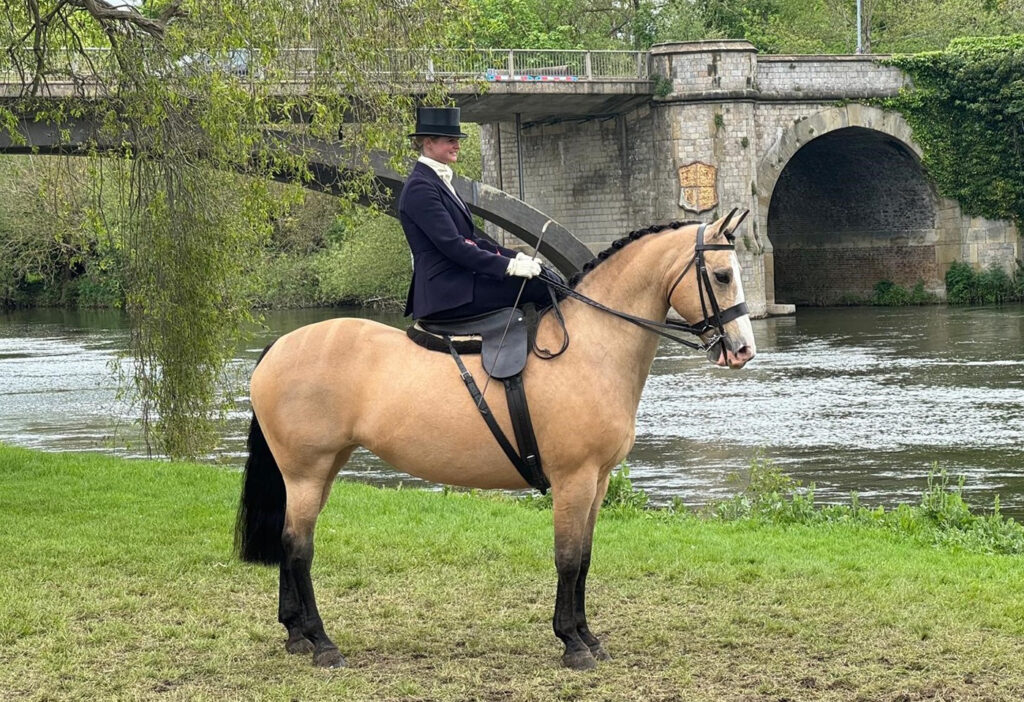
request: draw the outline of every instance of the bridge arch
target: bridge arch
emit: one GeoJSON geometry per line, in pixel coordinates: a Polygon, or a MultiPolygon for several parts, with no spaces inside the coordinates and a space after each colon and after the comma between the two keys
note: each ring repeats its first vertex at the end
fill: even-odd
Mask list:
{"type": "Polygon", "coordinates": [[[943,234],[941,200],[925,175],[920,161],[921,151],[912,139],[910,127],[900,115],[856,103],[820,111],[786,128],[758,165],[759,231],[766,233],[766,294],[778,302],[815,305],[862,301],[871,297],[875,283],[885,279],[910,289],[920,281],[930,293],[944,294],[940,248],[945,239],[959,239],[959,231],[943,234]]]}
{"type": "MultiPolygon", "coordinates": [[[[473,213],[497,225],[531,246],[535,246],[543,233],[540,251],[563,274],[569,277],[594,257],[589,248],[563,226],[534,207],[491,186],[456,175],[452,184],[473,213]]],[[[97,143],[95,126],[88,122],[71,122],[57,125],[21,120],[16,130],[21,139],[12,138],[5,130],[0,129],[0,153],[68,154],[87,145],[94,145],[100,150],[123,151],[124,141],[116,140],[110,144],[97,143]]],[[[337,145],[305,136],[273,131],[267,131],[267,138],[282,141],[290,149],[308,159],[313,178],[304,186],[321,192],[339,193],[349,173],[350,155],[337,145]]],[[[405,176],[391,168],[388,153],[373,153],[369,164],[379,185],[389,197],[388,213],[397,217],[397,200],[405,181],[405,176]]],[[[480,236],[488,236],[478,229],[480,236]]]]}

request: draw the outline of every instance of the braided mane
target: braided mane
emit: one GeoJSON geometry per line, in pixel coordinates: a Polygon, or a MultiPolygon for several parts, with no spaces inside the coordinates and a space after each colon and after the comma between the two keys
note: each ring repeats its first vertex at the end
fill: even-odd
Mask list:
{"type": "Polygon", "coordinates": [[[583,277],[612,255],[629,244],[649,234],[658,233],[667,229],[674,229],[693,224],[700,224],[700,221],[675,221],[665,224],[653,225],[643,229],[636,230],[615,241],[606,249],[602,251],[593,259],[585,264],[581,270],[573,275],[567,284],[575,289],[583,277]]]}

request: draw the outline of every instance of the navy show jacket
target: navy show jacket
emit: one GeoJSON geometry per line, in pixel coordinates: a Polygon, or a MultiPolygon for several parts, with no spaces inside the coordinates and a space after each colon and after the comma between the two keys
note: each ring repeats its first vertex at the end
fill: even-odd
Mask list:
{"type": "Polygon", "coordinates": [[[417,162],[406,182],[399,199],[399,218],[413,256],[413,274],[404,315],[421,318],[474,301],[474,276],[485,276],[497,279],[504,279],[510,258],[515,258],[515,252],[475,235],[471,215],[463,202],[454,195],[435,172],[424,163],[417,162]]]}

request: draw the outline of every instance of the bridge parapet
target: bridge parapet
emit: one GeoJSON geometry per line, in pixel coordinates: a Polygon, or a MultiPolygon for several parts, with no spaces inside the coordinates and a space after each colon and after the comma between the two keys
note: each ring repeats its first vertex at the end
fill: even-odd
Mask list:
{"type": "Polygon", "coordinates": [[[898,68],[879,63],[885,56],[848,55],[842,56],[814,56],[808,55],[792,56],[773,55],[759,57],[757,63],[756,84],[762,100],[849,100],[868,99],[895,96],[902,88],[911,86],[910,78],[898,68]]]}
{"type": "Polygon", "coordinates": [[[714,40],[706,41],[678,42],[656,45],[651,50],[651,76],[655,89],[655,100],[659,102],[753,99],[761,101],[810,101],[859,100],[892,96],[910,84],[910,79],[900,69],[879,63],[885,56],[843,55],[759,55],[752,44],[744,40],[714,40]]]}

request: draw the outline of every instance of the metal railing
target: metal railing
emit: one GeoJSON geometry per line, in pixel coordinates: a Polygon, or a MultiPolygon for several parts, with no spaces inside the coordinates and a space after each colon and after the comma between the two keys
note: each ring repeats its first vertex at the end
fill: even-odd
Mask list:
{"type": "MultiPolygon", "coordinates": [[[[449,80],[528,81],[649,80],[648,53],[640,51],[590,50],[454,49],[450,50],[392,50],[380,55],[364,70],[367,74],[417,80],[449,80]]],[[[281,50],[272,61],[262,61],[258,53],[244,49],[233,50],[225,55],[210,56],[195,54],[177,61],[178,67],[189,67],[195,70],[221,71],[258,79],[302,81],[336,73],[335,67],[364,63],[355,57],[346,57],[343,51],[323,52],[306,48],[281,50]]],[[[50,79],[117,76],[117,66],[105,49],[87,49],[85,54],[67,53],[66,60],[51,68],[50,79]]],[[[8,65],[0,65],[0,80],[16,81],[17,73],[8,65]]]]}

